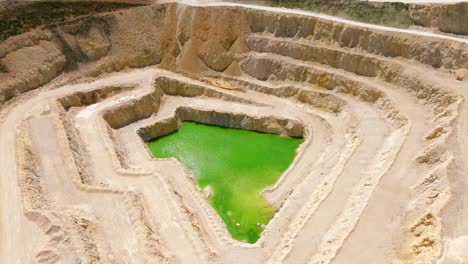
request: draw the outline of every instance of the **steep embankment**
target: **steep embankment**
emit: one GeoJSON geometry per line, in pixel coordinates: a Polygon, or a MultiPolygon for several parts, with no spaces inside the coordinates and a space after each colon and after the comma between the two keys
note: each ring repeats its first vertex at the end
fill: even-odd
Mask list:
{"type": "MultiPolygon", "coordinates": [[[[250,20],[254,21],[253,30],[265,23],[273,23],[269,27],[281,22],[283,15],[267,14],[260,10],[249,10],[230,7],[212,7],[219,10],[222,18],[230,23],[215,23],[219,16],[199,8],[188,8],[178,9],[174,5],[156,6],[131,8],[123,11],[89,16],[53,26],[47,26],[43,29],[37,29],[26,34],[11,37],[0,44],[0,53],[1,77],[4,81],[0,87],[0,102],[4,102],[15,96],[44,84],[65,71],[76,70],[92,76],[104,72],[118,71],[126,67],[140,67],[159,63],[165,67],[198,72],[207,70],[236,72],[236,67],[229,67],[235,59],[235,54],[247,51],[244,36],[250,29],[248,24],[250,20]],[[28,60],[32,55],[36,59],[32,61],[28,60]]],[[[436,39],[429,42],[410,36],[403,36],[398,32],[387,34],[362,29],[358,26],[334,26],[330,20],[311,18],[296,18],[294,23],[281,30],[292,30],[306,23],[311,23],[309,29],[301,29],[297,34],[307,34],[315,28],[313,38],[321,40],[340,37],[339,46],[359,47],[373,53],[394,57],[399,56],[420,61],[434,67],[456,70],[466,68],[467,56],[466,48],[458,47],[457,43],[449,40],[440,42],[436,39]],[[434,43],[440,47],[436,49],[428,48],[434,43]],[[331,28],[340,30],[337,32],[327,31],[331,28]]]]}
{"type": "Polygon", "coordinates": [[[468,35],[468,30],[466,26],[468,22],[468,3],[460,1],[387,1],[381,0],[375,1],[337,0],[333,1],[321,0],[288,0],[284,1],[279,1],[278,5],[290,8],[304,9],[368,23],[404,28],[415,26],[425,27],[448,33],[468,35]]]}

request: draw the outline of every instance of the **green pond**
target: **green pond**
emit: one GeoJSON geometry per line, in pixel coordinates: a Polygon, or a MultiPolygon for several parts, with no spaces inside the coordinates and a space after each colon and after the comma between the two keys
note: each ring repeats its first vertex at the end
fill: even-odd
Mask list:
{"type": "Polygon", "coordinates": [[[155,157],[160,158],[175,157],[193,173],[199,185],[203,190],[211,193],[209,201],[226,224],[227,228],[234,239],[255,243],[259,238],[264,228],[272,218],[276,211],[259,192],[265,188],[274,184],[286,170],[292,162],[296,155],[296,149],[303,142],[303,138],[289,138],[276,135],[245,130],[220,127],[193,122],[183,122],[179,130],[171,134],[155,139],[147,144],[155,157]]]}

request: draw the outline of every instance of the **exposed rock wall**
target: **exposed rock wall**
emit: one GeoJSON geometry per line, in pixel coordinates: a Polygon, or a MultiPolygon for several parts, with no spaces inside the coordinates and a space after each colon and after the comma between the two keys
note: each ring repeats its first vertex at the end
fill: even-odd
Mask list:
{"type": "Polygon", "coordinates": [[[51,41],[41,40],[37,45],[22,48],[9,53],[0,60],[0,64],[4,66],[7,72],[0,75],[2,80],[0,84],[0,104],[20,94],[38,87],[50,81],[63,71],[66,63],[66,58],[57,45],[51,41]]]}
{"type": "Polygon", "coordinates": [[[447,4],[413,5],[410,10],[411,19],[412,19],[415,25],[426,27],[432,27],[444,32],[464,35],[468,35],[468,2],[463,2],[461,3],[447,4]]]}
{"type": "Polygon", "coordinates": [[[207,88],[201,85],[190,84],[178,81],[179,80],[163,77],[161,77],[156,79],[154,83],[157,89],[162,90],[166,95],[170,95],[188,97],[193,97],[202,96],[207,97],[218,98],[222,99],[241,103],[254,104],[252,101],[244,99],[217,91],[216,90],[207,88]]]}
{"type": "Polygon", "coordinates": [[[241,11],[235,8],[224,10],[212,10],[168,4],[138,7],[117,12],[94,15],[37,30],[27,34],[12,37],[0,44],[0,80],[0,104],[22,93],[43,85],[63,72],[72,69],[78,69],[87,74],[94,76],[104,72],[118,71],[128,67],[141,67],[157,64],[166,67],[172,68],[177,64],[180,69],[194,71],[218,70],[223,71],[229,67],[235,59],[235,54],[246,50],[243,35],[248,28],[241,11]],[[230,23],[215,23],[219,20],[230,21],[230,23]],[[36,58],[31,62],[28,58],[32,57],[36,58]]]}
{"type": "MultiPolygon", "coordinates": [[[[434,67],[454,70],[468,68],[468,47],[457,42],[388,31],[375,30],[314,17],[277,13],[240,7],[194,7],[171,3],[171,4],[143,6],[89,16],[38,29],[29,33],[12,37],[0,44],[0,105],[16,96],[45,84],[62,73],[72,70],[78,70],[76,74],[96,76],[104,72],[118,71],[128,67],[141,67],[157,64],[165,68],[194,73],[209,72],[223,72],[236,75],[240,73],[239,63],[240,59],[239,55],[248,52],[253,45],[265,45],[261,43],[255,44],[249,37],[252,33],[259,34],[269,33],[277,37],[292,37],[342,48],[357,48],[373,54],[392,58],[401,57],[434,67]]],[[[367,58],[358,65],[350,64],[345,68],[356,67],[359,72],[374,69],[363,65],[379,63],[367,58]]]]}
{"type": "Polygon", "coordinates": [[[140,0],[129,1],[125,0],[102,0],[86,1],[64,0],[34,1],[9,1],[0,1],[0,40],[4,40],[9,37],[21,34],[36,28],[51,25],[80,17],[132,7],[147,3],[150,1],[140,0]]]}
{"type": "Polygon", "coordinates": [[[148,117],[155,113],[159,109],[162,93],[158,90],[153,93],[147,94],[143,98],[139,100],[138,105],[133,101],[128,102],[104,114],[104,118],[113,129],[117,129],[129,124],[148,117]]]}
{"type": "Polygon", "coordinates": [[[286,7],[304,9],[368,23],[383,25],[402,28],[407,28],[415,25],[420,26],[434,28],[440,31],[455,34],[468,35],[468,30],[466,26],[468,22],[468,3],[438,3],[421,4],[415,3],[362,1],[356,0],[287,0],[285,1],[272,1],[273,5],[278,4],[286,7]]]}
{"type": "Polygon", "coordinates": [[[338,23],[328,20],[318,18],[289,14],[276,14],[271,12],[258,10],[247,10],[247,18],[252,32],[264,33],[268,33],[272,34],[276,37],[301,38],[305,38],[315,42],[322,42],[335,44],[345,48],[359,48],[371,53],[388,57],[401,57],[418,61],[436,68],[464,68],[468,67],[468,48],[457,43],[449,41],[440,41],[439,39],[423,38],[413,35],[377,30],[372,30],[353,25],[338,23]]]}
{"type": "Polygon", "coordinates": [[[176,117],[174,118],[165,119],[150,126],[139,129],[138,134],[146,141],[171,133],[177,130],[180,126],[180,121],[193,121],[213,125],[234,128],[238,128],[262,132],[278,134],[294,137],[302,137],[304,133],[304,126],[300,123],[296,121],[278,117],[270,116],[258,117],[254,117],[242,114],[236,113],[213,111],[205,111],[196,109],[192,109],[189,107],[181,107],[176,110],[176,117]]]}
{"type": "Polygon", "coordinates": [[[81,91],[72,94],[58,99],[59,103],[63,106],[64,109],[68,111],[72,107],[80,107],[89,105],[94,104],[105,99],[113,96],[124,91],[129,90],[135,87],[131,86],[108,86],[96,91],[87,92],[81,91]]]}
{"type": "Polygon", "coordinates": [[[380,2],[353,0],[285,0],[281,1],[275,1],[281,6],[310,10],[316,12],[324,13],[335,16],[343,17],[348,19],[360,21],[368,23],[385,25],[395,27],[407,27],[411,25],[411,20],[409,14],[409,5],[404,3],[396,2],[380,2]]]}

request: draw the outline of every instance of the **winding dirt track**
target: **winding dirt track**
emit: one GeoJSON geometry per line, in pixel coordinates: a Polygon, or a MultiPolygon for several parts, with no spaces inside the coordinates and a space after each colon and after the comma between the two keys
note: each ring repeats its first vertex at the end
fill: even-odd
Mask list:
{"type": "MultiPolygon", "coordinates": [[[[468,64],[468,42],[465,38],[369,25],[306,12],[226,3],[197,3],[195,8],[179,3],[175,7],[181,14],[190,8],[216,14],[224,6],[228,12],[248,13],[252,17],[241,49],[236,39],[228,51],[236,50],[233,62],[222,70],[186,73],[157,65],[99,75],[91,81],[77,80],[72,73],[64,74],[41,87],[12,99],[0,108],[1,236],[1,263],[360,263],[468,263],[468,182],[466,166],[468,162],[468,110],[466,104],[468,81],[456,78],[454,71],[463,71],[468,64]],[[303,135],[305,139],[293,164],[276,184],[262,192],[279,210],[255,245],[232,240],[221,220],[196,185],[190,172],[174,159],[153,159],[143,141],[175,130],[182,119],[295,136],[303,135]],[[335,38],[323,40],[318,36],[309,37],[308,19],[318,19],[331,24],[333,28],[354,27],[360,32],[356,39],[384,37],[388,41],[416,42],[408,52],[399,54],[358,45],[344,46],[337,43],[351,39],[346,32],[335,38]],[[449,47],[451,52],[435,51],[444,53],[436,63],[432,51],[449,47]]],[[[196,45],[187,41],[182,47],[176,62],[183,65],[190,47],[196,45]]],[[[205,67],[216,68],[219,61],[205,59],[205,67]]]]}

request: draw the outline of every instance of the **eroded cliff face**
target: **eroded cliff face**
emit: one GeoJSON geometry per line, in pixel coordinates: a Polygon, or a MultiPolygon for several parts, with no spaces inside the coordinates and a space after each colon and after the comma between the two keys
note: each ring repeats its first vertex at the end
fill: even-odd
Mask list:
{"type": "Polygon", "coordinates": [[[438,31],[455,34],[468,35],[466,24],[468,24],[468,3],[442,3],[427,3],[415,1],[411,3],[376,1],[342,0],[289,0],[287,1],[272,1],[271,5],[279,4],[281,6],[304,9],[363,22],[368,23],[401,28],[407,28],[413,26],[420,26],[430,28],[438,31]]]}
{"type": "Polygon", "coordinates": [[[42,27],[86,16],[107,12],[130,8],[144,4],[148,4],[154,1],[148,0],[107,0],[81,1],[73,0],[51,1],[24,1],[10,0],[6,1],[2,0],[0,3],[0,42],[12,36],[18,35],[29,31],[37,27],[42,27]]]}
{"type": "Polygon", "coordinates": [[[448,4],[414,5],[410,10],[410,15],[415,25],[435,28],[443,32],[465,35],[468,35],[468,3],[464,2],[460,3],[448,4]]]}
{"type": "Polygon", "coordinates": [[[377,55],[412,59],[436,68],[457,69],[468,67],[468,52],[466,46],[462,47],[456,42],[425,39],[399,33],[367,29],[312,17],[288,14],[281,14],[260,10],[252,10],[240,7],[194,7],[177,4],[167,4],[139,7],[90,16],[35,30],[26,34],[12,37],[0,44],[0,76],[3,81],[0,85],[0,102],[4,103],[11,98],[45,84],[63,72],[75,70],[86,76],[95,76],[105,72],[119,71],[127,67],[140,67],[157,64],[167,68],[195,73],[214,71],[239,74],[238,56],[249,51],[246,39],[251,33],[270,34],[276,37],[293,37],[348,48],[358,48],[377,55]]]}
{"type": "Polygon", "coordinates": [[[219,71],[226,71],[236,59],[236,54],[247,51],[244,38],[249,29],[243,11],[235,8],[215,8],[205,9],[172,4],[166,5],[145,6],[99,15],[95,15],[36,30],[26,34],[12,37],[0,44],[0,62],[1,68],[0,77],[4,80],[0,85],[2,103],[13,97],[47,83],[61,73],[72,70],[78,70],[84,75],[94,76],[104,72],[118,71],[128,67],[141,67],[157,64],[167,68],[175,68],[186,71],[199,72],[210,70],[219,71]],[[34,55],[34,61],[28,60],[34,55]]]}

